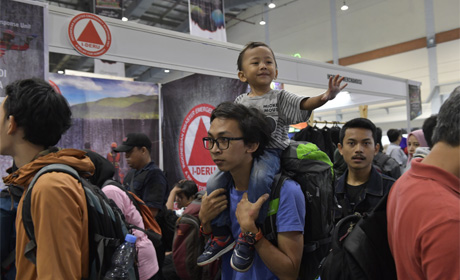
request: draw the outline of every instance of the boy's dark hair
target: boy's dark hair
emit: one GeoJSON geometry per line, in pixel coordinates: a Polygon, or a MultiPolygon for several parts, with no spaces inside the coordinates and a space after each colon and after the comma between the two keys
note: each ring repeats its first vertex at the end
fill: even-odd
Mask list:
{"type": "Polygon", "coordinates": [[[275,64],[276,69],[277,68],[277,64],[275,56],[273,50],[266,44],[262,42],[251,42],[247,44],[246,44],[242,51],[239,54],[237,61],[237,65],[238,71],[242,71],[242,66],[244,53],[249,49],[253,49],[257,47],[264,47],[268,48],[271,52],[273,56],[275,64]]]}
{"type": "Polygon", "coordinates": [[[435,114],[426,119],[423,124],[422,128],[425,139],[430,149],[431,149],[433,145],[432,141],[432,137],[434,130],[435,127],[437,123],[437,114],[435,114]]]}
{"type": "Polygon", "coordinates": [[[255,108],[249,108],[243,105],[230,102],[223,102],[214,109],[211,114],[211,123],[215,118],[232,119],[236,120],[243,135],[245,144],[254,143],[259,143],[258,149],[252,154],[254,158],[256,158],[261,155],[271,138],[271,125],[267,122],[264,114],[255,108]]]}
{"type": "Polygon", "coordinates": [[[199,191],[195,182],[191,180],[184,180],[179,182],[178,181],[177,185],[180,189],[180,192],[184,194],[187,198],[188,199],[194,196],[199,191]]]}
{"type": "Polygon", "coordinates": [[[448,99],[444,103],[441,107],[438,114],[437,120],[437,124],[434,130],[432,140],[433,145],[440,141],[445,142],[451,146],[456,147],[460,145],[460,86],[455,88],[448,99]]]}
{"type": "Polygon", "coordinates": [[[389,139],[390,142],[392,143],[398,140],[398,139],[401,135],[401,131],[397,129],[391,129],[387,131],[387,135],[389,139]]]}
{"type": "Polygon", "coordinates": [[[369,119],[363,118],[355,118],[345,123],[340,132],[340,137],[339,135],[340,140],[340,144],[343,145],[343,140],[345,136],[346,130],[349,128],[361,128],[371,130],[375,146],[378,143],[377,138],[376,131],[376,127],[373,122],[372,123],[369,119]]]}
{"type": "Polygon", "coordinates": [[[70,128],[71,124],[71,112],[67,100],[61,95],[56,93],[52,87],[44,80],[34,78],[16,81],[8,85],[5,89],[5,93],[7,97],[4,103],[5,119],[13,115],[17,125],[24,130],[24,139],[34,144],[43,146],[47,148],[56,144],[60,139],[62,134],[70,128]]]}

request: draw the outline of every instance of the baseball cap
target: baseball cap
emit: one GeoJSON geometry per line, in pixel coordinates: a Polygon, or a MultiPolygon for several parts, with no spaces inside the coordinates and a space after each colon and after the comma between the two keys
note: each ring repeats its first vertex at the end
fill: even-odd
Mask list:
{"type": "Polygon", "coordinates": [[[119,152],[127,152],[134,148],[135,147],[146,147],[149,151],[151,148],[151,142],[147,135],[146,135],[142,133],[129,133],[121,145],[113,149],[114,151],[119,152]]]}

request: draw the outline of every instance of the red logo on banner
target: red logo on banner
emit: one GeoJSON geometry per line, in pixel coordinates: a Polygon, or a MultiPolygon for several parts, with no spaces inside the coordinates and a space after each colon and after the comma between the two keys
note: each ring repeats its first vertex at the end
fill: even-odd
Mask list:
{"type": "Polygon", "coordinates": [[[88,13],[83,13],[76,16],[69,22],[68,33],[70,41],[74,48],[80,53],[86,56],[95,57],[100,56],[106,53],[110,47],[112,39],[110,31],[106,23],[96,15],[88,13]]]}
{"type": "Polygon", "coordinates": [[[207,136],[207,132],[210,125],[210,119],[211,113],[214,107],[208,104],[200,104],[191,109],[184,120],[180,131],[179,144],[179,152],[181,168],[186,179],[195,181],[198,186],[199,190],[205,189],[207,180],[217,167],[210,156],[210,152],[204,148],[202,138],[207,136]]]}

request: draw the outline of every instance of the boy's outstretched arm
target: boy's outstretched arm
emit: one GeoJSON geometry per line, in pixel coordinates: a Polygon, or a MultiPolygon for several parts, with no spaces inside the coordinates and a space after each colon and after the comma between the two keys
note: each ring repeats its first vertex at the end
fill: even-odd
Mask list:
{"type": "Polygon", "coordinates": [[[348,84],[346,83],[341,87],[341,83],[345,77],[341,77],[338,75],[329,78],[328,89],[324,93],[314,97],[306,98],[301,102],[300,108],[303,110],[307,110],[311,111],[325,104],[326,102],[335,98],[339,92],[343,90],[348,84]]]}

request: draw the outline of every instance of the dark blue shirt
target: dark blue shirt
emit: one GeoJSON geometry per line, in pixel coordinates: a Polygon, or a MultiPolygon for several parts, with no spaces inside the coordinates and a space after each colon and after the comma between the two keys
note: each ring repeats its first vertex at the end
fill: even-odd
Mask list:
{"type": "Polygon", "coordinates": [[[162,170],[152,161],[139,170],[131,169],[128,173],[124,181],[124,185],[144,201],[148,207],[162,209],[166,203],[169,193],[169,189],[167,181],[165,176],[162,170]]]}

